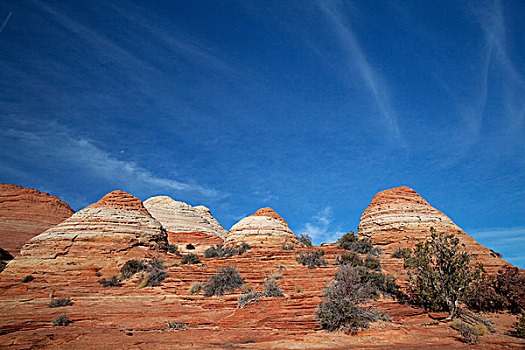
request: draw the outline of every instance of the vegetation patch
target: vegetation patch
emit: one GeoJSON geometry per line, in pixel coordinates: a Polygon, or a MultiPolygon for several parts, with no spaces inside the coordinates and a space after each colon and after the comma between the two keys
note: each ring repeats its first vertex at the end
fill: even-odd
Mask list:
{"type": "Polygon", "coordinates": [[[356,253],[352,251],[348,251],[350,252],[345,252],[338,257],[337,259],[337,263],[341,265],[359,266],[363,266],[364,262],[360,256],[356,253]]]}
{"type": "Polygon", "coordinates": [[[166,320],[167,328],[169,330],[185,330],[188,328],[186,323],[179,321],[170,322],[166,320]]]}
{"type": "Polygon", "coordinates": [[[209,279],[208,283],[204,287],[204,295],[208,297],[215,295],[220,296],[224,295],[227,292],[233,291],[243,285],[244,283],[243,279],[240,275],[236,268],[232,266],[226,266],[228,267],[218,269],[216,274],[209,279]]]}
{"type": "Polygon", "coordinates": [[[53,326],[66,326],[71,323],[71,322],[68,316],[64,314],[60,314],[52,321],[53,326]]]}
{"type": "Polygon", "coordinates": [[[33,281],[35,279],[32,275],[28,275],[24,277],[21,281],[23,283],[27,283],[33,281]]]}
{"type": "Polygon", "coordinates": [[[295,260],[305,266],[308,266],[309,269],[313,269],[319,266],[329,265],[328,264],[328,262],[321,257],[325,254],[324,250],[321,249],[314,251],[301,251],[299,255],[295,260]]]}
{"type": "Polygon", "coordinates": [[[459,320],[455,320],[451,325],[451,327],[460,333],[462,338],[462,341],[468,344],[476,344],[480,342],[480,337],[487,333],[489,331],[482,325],[470,325],[464,322],[459,320]]]}
{"type": "Polygon", "coordinates": [[[109,279],[104,278],[98,281],[103,287],[119,287],[121,286],[120,279],[116,276],[114,275],[108,278],[109,279]]]}
{"type": "Polygon", "coordinates": [[[133,260],[128,260],[122,267],[120,271],[120,276],[123,280],[127,279],[131,277],[135,274],[146,269],[147,267],[148,266],[141,261],[137,259],[131,259],[133,260]]]}
{"type": "Polygon", "coordinates": [[[182,256],[181,264],[197,264],[201,262],[199,258],[196,254],[190,253],[189,254],[182,256]]]}
{"type": "Polygon", "coordinates": [[[312,244],[311,237],[307,234],[301,234],[298,238],[298,239],[300,246],[306,247],[310,247],[314,246],[312,244]]]}
{"type": "Polygon", "coordinates": [[[179,256],[181,255],[178,249],[178,246],[174,244],[169,244],[167,248],[167,252],[179,256]]]}
{"type": "Polygon", "coordinates": [[[371,239],[368,237],[362,237],[360,238],[352,231],[343,235],[337,242],[337,244],[340,249],[352,251],[356,253],[363,254],[371,254],[379,257],[382,253],[380,249],[373,247],[371,239]]]}
{"type": "Polygon", "coordinates": [[[217,245],[209,248],[205,250],[204,255],[205,258],[214,258],[231,257],[237,255],[241,255],[251,248],[248,244],[243,242],[241,245],[235,248],[224,248],[222,244],[217,245]]]}
{"type": "Polygon", "coordinates": [[[295,246],[290,244],[291,245],[282,245],[281,249],[287,251],[291,251],[295,250],[295,246]]]}
{"type": "Polygon", "coordinates": [[[138,283],[139,288],[156,286],[160,285],[165,278],[169,276],[166,271],[166,266],[164,265],[164,261],[157,258],[152,258],[148,263],[146,267],[146,271],[142,273],[138,283]]]}
{"type": "Polygon", "coordinates": [[[195,248],[196,247],[192,244],[190,243],[186,245],[186,249],[189,250],[194,250],[195,248]]]}
{"type": "Polygon", "coordinates": [[[67,306],[71,306],[72,304],[70,297],[62,297],[58,298],[53,298],[49,304],[48,306],[51,308],[63,307],[67,306]]]}
{"type": "Polygon", "coordinates": [[[513,324],[513,325],[515,332],[515,336],[519,338],[525,338],[525,313],[522,313],[518,318],[517,322],[513,324]]]}

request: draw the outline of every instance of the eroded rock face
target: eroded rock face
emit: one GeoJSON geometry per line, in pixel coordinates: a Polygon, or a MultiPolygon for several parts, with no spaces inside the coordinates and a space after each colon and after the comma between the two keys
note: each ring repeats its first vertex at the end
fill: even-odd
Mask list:
{"type": "Polygon", "coordinates": [[[16,257],[22,247],[28,240],[63,221],[73,215],[74,211],[64,202],[57,197],[36,190],[15,185],[0,183],[0,246],[16,257]]]}
{"type": "Polygon", "coordinates": [[[210,210],[204,206],[199,206],[193,207],[186,203],[180,201],[176,201],[167,196],[158,196],[147,199],[144,203],[144,205],[151,215],[159,221],[170,234],[185,233],[191,233],[195,232],[216,235],[222,238],[226,236],[227,232],[211,214],[210,210]]]}
{"type": "Polygon", "coordinates": [[[4,273],[19,272],[23,270],[33,270],[38,271],[51,270],[58,275],[65,270],[73,269],[79,271],[88,266],[101,268],[106,265],[115,265],[130,250],[134,247],[140,247],[144,250],[164,250],[167,245],[166,233],[161,224],[150,215],[139,199],[122,191],[113,191],[105,196],[99,201],[78,212],[58,225],[32,238],[23,248],[20,254],[9,264],[4,273]]]}
{"type": "Polygon", "coordinates": [[[242,219],[231,228],[225,241],[225,245],[230,246],[240,245],[244,242],[253,247],[280,247],[286,245],[298,245],[298,239],[288,226],[285,220],[271,208],[262,208],[252,215],[242,219]]]}
{"type": "Polygon", "coordinates": [[[400,247],[414,247],[416,243],[425,240],[431,236],[430,228],[434,227],[437,231],[456,235],[460,240],[460,244],[466,245],[463,249],[473,254],[475,260],[482,262],[487,270],[494,272],[508,263],[499,257],[492,251],[478,243],[441,212],[433,207],[412,189],[408,187],[400,187],[378,192],[362,215],[357,233],[371,237],[374,244],[378,244],[388,257],[400,247]]]}

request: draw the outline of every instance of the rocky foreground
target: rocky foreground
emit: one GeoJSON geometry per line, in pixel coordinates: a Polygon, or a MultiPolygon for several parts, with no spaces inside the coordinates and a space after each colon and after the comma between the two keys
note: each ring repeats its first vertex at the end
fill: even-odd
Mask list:
{"type": "MultiPolygon", "coordinates": [[[[181,218],[170,219],[169,211],[164,217],[150,213],[140,200],[124,192],[115,191],[60,224],[33,238],[0,275],[0,348],[107,349],[138,348],[244,348],[248,349],[361,348],[465,348],[457,332],[424,311],[385,297],[372,303],[375,307],[391,316],[392,322],[379,321],[355,336],[342,333],[330,333],[320,329],[315,319],[323,288],[331,282],[337,267],[335,258],[343,252],[333,243],[310,248],[299,247],[285,220],[271,209],[264,209],[238,223],[225,239],[233,247],[245,242],[253,247],[242,254],[229,257],[204,258],[202,253],[206,247],[226,242],[221,236],[197,227],[190,231],[170,231],[165,220],[176,222],[181,218]],[[250,303],[244,308],[238,308],[239,290],[220,297],[206,297],[197,288],[199,283],[205,283],[220,267],[235,266],[246,282],[258,291],[269,277],[276,279],[285,297],[261,297],[258,303],[250,303]],[[130,259],[149,261],[154,258],[162,259],[169,275],[159,286],[139,288],[140,273],[122,281],[121,286],[104,287],[98,281],[119,275],[122,266],[130,259]],[[300,251],[323,249],[328,264],[311,270],[295,261],[300,251]],[[178,241],[179,251],[197,253],[201,262],[182,265],[182,257],[175,252],[167,253],[166,245],[178,241]],[[54,308],[49,307],[51,300],[69,296],[72,305],[54,308]],[[66,326],[53,326],[52,321],[64,313],[72,323],[66,326]],[[282,244],[293,245],[295,250],[282,250],[282,244]],[[182,322],[181,326],[169,328],[167,323],[182,322]],[[196,249],[189,249],[185,246],[191,243],[196,249]]],[[[392,258],[390,252],[399,244],[409,246],[422,237],[405,239],[410,232],[419,232],[412,221],[396,232],[395,225],[401,225],[403,209],[416,197],[403,187],[392,203],[382,197],[380,205],[367,209],[359,229],[372,237],[386,251],[381,260],[385,273],[403,278],[401,271],[401,259],[392,258]],[[396,221],[384,217],[377,220],[381,225],[373,229],[369,214],[377,215],[386,210],[394,210],[396,221]]],[[[495,332],[484,336],[477,348],[524,348],[525,341],[509,336],[515,316],[504,313],[483,315],[494,322],[495,332]]],[[[421,216],[420,208],[447,221],[430,209],[427,202],[414,204],[409,216],[421,216]]],[[[495,258],[493,266],[509,264],[489,254],[484,258],[495,258]]],[[[436,226],[439,221],[422,219],[422,228],[429,222],[436,226]]]]}

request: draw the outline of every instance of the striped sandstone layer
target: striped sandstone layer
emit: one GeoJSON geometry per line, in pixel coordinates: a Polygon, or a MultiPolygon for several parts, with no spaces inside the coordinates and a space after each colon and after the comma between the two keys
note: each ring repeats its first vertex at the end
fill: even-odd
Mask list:
{"type": "Polygon", "coordinates": [[[363,212],[357,233],[372,238],[374,244],[379,246],[388,257],[400,247],[414,247],[416,243],[423,241],[430,237],[430,228],[433,227],[439,232],[456,235],[464,246],[463,250],[470,252],[476,261],[482,262],[489,272],[495,272],[509,263],[497,256],[494,252],[480,244],[467,234],[443,213],[433,207],[411,188],[404,186],[383,191],[375,195],[367,209],[363,212]]]}
{"type": "Polygon", "coordinates": [[[225,241],[225,245],[230,246],[234,246],[246,243],[253,247],[276,247],[280,248],[284,245],[298,245],[298,239],[288,226],[285,220],[271,208],[262,208],[252,215],[242,219],[231,228],[225,241]]]}

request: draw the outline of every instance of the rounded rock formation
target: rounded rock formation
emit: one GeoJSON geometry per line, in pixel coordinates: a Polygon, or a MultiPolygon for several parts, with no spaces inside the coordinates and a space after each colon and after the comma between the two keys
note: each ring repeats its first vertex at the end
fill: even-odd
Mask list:
{"type": "Polygon", "coordinates": [[[193,207],[186,203],[180,201],[176,201],[167,196],[158,196],[147,199],[144,203],[144,205],[151,215],[159,221],[169,233],[183,233],[198,232],[215,235],[224,238],[227,232],[211,214],[210,210],[206,207],[202,206],[193,207]]]}
{"type": "Polygon", "coordinates": [[[73,215],[74,211],[64,202],[57,197],[36,190],[15,185],[0,183],[0,246],[16,257],[23,245],[33,237],[58,224],[73,215]]]}
{"type": "Polygon", "coordinates": [[[161,224],[150,215],[139,199],[125,192],[117,190],[110,193],[97,202],[76,213],[65,221],[32,238],[23,248],[20,254],[8,266],[5,272],[12,270],[29,269],[37,270],[42,268],[58,270],[70,265],[75,269],[82,267],[95,265],[99,266],[114,265],[117,257],[123,255],[134,247],[141,247],[145,250],[165,250],[167,245],[167,238],[166,233],[161,224]]]}
{"type": "Polygon", "coordinates": [[[461,229],[447,216],[432,206],[411,188],[405,186],[382,191],[375,195],[367,209],[362,214],[357,233],[372,238],[374,244],[378,245],[388,256],[401,247],[414,247],[416,243],[423,241],[429,238],[431,234],[430,228],[433,227],[439,232],[456,235],[464,246],[463,249],[471,253],[476,261],[482,262],[487,270],[494,272],[503,266],[509,265],[506,261],[498,257],[496,253],[478,243],[461,229]]]}
{"type": "Polygon", "coordinates": [[[225,242],[225,246],[235,246],[246,243],[253,247],[281,247],[284,245],[298,245],[298,239],[288,226],[285,220],[271,208],[262,208],[252,215],[242,219],[231,228],[225,242]]]}

